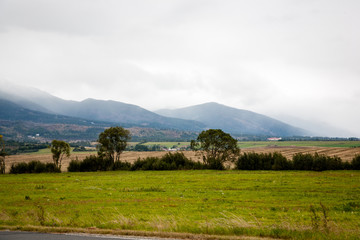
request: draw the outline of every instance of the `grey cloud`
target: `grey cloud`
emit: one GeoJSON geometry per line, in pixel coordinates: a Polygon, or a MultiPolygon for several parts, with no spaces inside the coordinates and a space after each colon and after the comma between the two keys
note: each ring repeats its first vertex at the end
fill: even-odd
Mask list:
{"type": "Polygon", "coordinates": [[[181,107],[204,102],[216,101],[233,106],[275,115],[285,112],[306,119],[320,120],[339,127],[345,126],[360,136],[360,131],[356,123],[360,120],[359,113],[353,108],[359,104],[359,93],[360,31],[357,25],[360,20],[360,1],[354,0],[341,1],[337,0],[300,1],[290,0],[219,1],[161,0],[152,1],[138,0],[125,1],[75,0],[0,0],[0,76],[20,84],[28,84],[65,98],[79,100],[90,97],[130,102],[152,109],[167,107],[181,107]],[[341,112],[342,118],[335,114],[341,112]],[[59,86],[60,81],[65,84],[59,86]]]}

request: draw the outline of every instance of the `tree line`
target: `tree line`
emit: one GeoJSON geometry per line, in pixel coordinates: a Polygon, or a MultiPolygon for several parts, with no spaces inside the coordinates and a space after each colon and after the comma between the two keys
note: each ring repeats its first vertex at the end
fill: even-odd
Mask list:
{"type": "MultiPolygon", "coordinates": [[[[168,153],[162,157],[150,157],[143,159],[139,159],[132,164],[127,162],[120,161],[120,157],[122,153],[126,148],[128,142],[131,138],[130,132],[122,127],[110,127],[100,134],[98,140],[97,155],[92,155],[87,157],[83,160],[72,160],[69,165],[68,171],[98,171],[121,170],[167,170],[190,169],[211,169],[224,170],[226,163],[233,163],[238,170],[311,170],[316,171],[349,169],[350,170],[360,170],[360,155],[355,156],[351,163],[343,162],[339,157],[322,155],[317,153],[313,155],[309,154],[295,154],[292,160],[289,160],[280,153],[245,153],[241,154],[236,140],[230,134],[226,133],[219,129],[211,129],[201,132],[196,139],[191,141],[190,148],[203,158],[201,163],[187,158],[181,153],[168,153]]],[[[50,148],[53,155],[53,168],[49,166],[44,166],[39,162],[31,162],[25,167],[26,163],[16,164],[11,167],[11,173],[19,173],[22,171],[30,172],[49,171],[60,172],[63,156],[70,157],[70,145],[63,141],[57,140],[53,140],[50,148]]]]}
{"type": "Polygon", "coordinates": [[[360,155],[355,156],[351,162],[343,162],[340,157],[334,156],[327,156],[323,154],[319,154],[317,153],[313,154],[307,153],[306,154],[300,153],[293,155],[292,160],[289,160],[279,152],[271,153],[243,153],[238,159],[235,163],[236,167],[235,168],[239,170],[303,170],[314,171],[337,170],[360,170],[360,155]]]}
{"type": "MultiPolygon", "coordinates": [[[[90,156],[81,161],[75,160],[71,161],[69,166],[68,171],[95,171],[118,170],[159,170],[200,169],[209,169],[224,170],[226,162],[231,162],[235,164],[235,169],[242,170],[310,170],[314,171],[337,170],[360,170],[360,155],[355,156],[352,162],[343,162],[338,156],[328,156],[316,153],[314,154],[295,154],[292,160],[289,160],[280,153],[246,153],[240,154],[240,150],[237,145],[237,140],[233,138],[230,134],[226,133],[219,129],[210,129],[200,133],[196,140],[192,140],[190,145],[191,149],[201,155],[203,161],[199,162],[186,158],[183,153],[168,153],[162,157],[148,157],[143,159],[139,159],[133,163],[122,162],[118,160],[115,161],[107,158],[103,158],[101,154],[90,156]]],[[[125,134],[121,130],[119,133],[125,134]]]]}

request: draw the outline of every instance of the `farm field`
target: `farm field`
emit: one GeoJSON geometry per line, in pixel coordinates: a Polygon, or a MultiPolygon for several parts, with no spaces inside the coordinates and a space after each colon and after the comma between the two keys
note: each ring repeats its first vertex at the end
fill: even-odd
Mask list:
{"type": "MultiPolygon", "coordinates": [[[[360,143],[347,141],[331,142],[327,141],[297,142],[290,141],[292,142],[240,142],[241,152],[253,152],[260,153],[279,152],[289,159],[291,159],[294,154],[299,153],[309,153],[313,154],[316,152],[331,156],[338,156],[344,161],[351,161],[355,155],[360,154],[360,147],[355,147],[360,143]],[[332,146],[326,146],[326,144],[331,144],[332,146]],[[277,145],[281,143],[283,145],[277,145]]],[[[29,162],[34,160],[38,160],[42,162],[52,162],[52,156],[49,149],[43,149],[38,152],[34,153],[17,155],[13,155],[6,157],[6,172],[9,172],[12,164],[22,162],[29,162]]],[[[167,153],[166,151],[150,152],[137,152],[131,151],[129,152],[124,152],[121,156],[121,160],[124,161],[133,162],[139,158],[145,158],[149,156],[154,157],[159,157],[167,153]]],[[[71,159],[77,159],[82,160],[87,156],[88,156],[97,152],[73,152],[70,158],[64,158],[62,166],[62,171],[67,171],[67,168],[71,159]]],[[[199,156],[196,156],[193,151],[183,151],[186,157],[196,160],[200,160],[199,156]]],[[[170,142],[166,143],[162,143],[160,145],[171,147],[179,143],[174,142],[170,142]]],[[[187,144],[182,142],[180,145],[184,146],[187,144]]],[[[148,145],[161,143],[158,143],[147,143],[148,145]]]]}
{"type": "Polygon", "coordinates": [[[244,148],[265,147],[271,147],[275,146],[282,147],[337,147],[354,148],[359,147],[360,149],[360,141],[249,141],[241,142],[240,140],[239,144],[240,148],[244,148]]]}
{"type": "MultiPolygon", "coordinates": [[[[346,147],[353,148],[360,147],[360,141],[239,141],[238,144],[241,149],[247,148],[266,147],[272,147],[276,146],[281,147],[346,147]]],[[[191,142],[147,142],[142,144],[147,146],[158,145],[164,146],[168,148],[172,148],[173,146],[184,147],[189,146],[191,142]]],[[[128,144],[135,146],[139,142],[131,142],[128,144]]]]}
{"type": "Polygon", "coordinates": [[[222,236],[247,236],[301,239],[360,239],[360,171],[330,171],[322,172],[290,171],[225,171],[199,170],[195,171],[139,171],[133,172],[125,171],[80,173],[0,175],[0,229],[39,229],[43,231],[75,231],[167,236],[199,239],[203,238],[218,239],[222,236]]]}

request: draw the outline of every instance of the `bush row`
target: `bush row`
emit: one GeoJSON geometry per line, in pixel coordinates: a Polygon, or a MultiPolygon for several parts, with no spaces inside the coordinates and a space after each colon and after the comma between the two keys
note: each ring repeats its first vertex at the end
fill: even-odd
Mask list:
{"type": "Polygon", "coordinates": [[[236,162],[236,169],[243,170],[310,170],[314,171],[337,170],[360,170],[360,155],[355,156],[351,162],[342,162],[341,158],[334,156],[328,156],[321,154],[316,153],[314,154],[306,154],[298,153],[293,156],[292,160],[293,161],[289,160],[280,153],[253,153],[245,153],[240,156],[236,162]]]}
{"type": "Polygon", "coordinates": [[[21,162],[23,163],[17,163],[12,165],[10,171],[11,174],[32,173],[59,173],[60,171],[60,169],[56,167],[57,166],[53,163],[43,163],[39,161],[32,161],[28,163],[21,162]]]}
{"type": "Polygon", "coordinates": [[[236,169],[243,170],[286,170],[290,168],[291,163],[280,153],[274,152],[276,153],[257,153],[252,152],[248,153],[243,153],[238,159],[235,163],[236,167],[236,169]]]}
{"type": "Polygon", "coordinates": [[[132,164],[131,169],[132,170],[182,170],[205,169],[210,167],[203,164],[204,163],[197,162],[190,160],[182,153],[168,153],[166,154],[160,158],[156,157],[148,157],[144,159],[139,159],[132,164]]]}
{"type": "Polygon", "coordinates": [[[90,155],[85,158],[85,159],[81,161],[77,159],[75,160],[71,160],[68,167],[68,171],[71,172],[84,172],[101,171],[122,170],[130,170],[131,165],[130,163],[117,161],[114,163],[109,159],[100,157],[95,155],[90,155]]]}
{"type": "MultiPolygon", "coordinates": [[[[292,161],[287,159],[280,153],[252,153],[243,153],[235,163],[235,168],[239,170],[311,170],[315,171],[334,170],[360,170],[360,155],[355,156],[351,162],[342,162],[340,158],[335,156],[333,157],[322,155],[317,153],[313,154],[305,154],[299,153],[294,155],[292,161]]],[[[83,161],[77,160],[72,160],[69,165],[68,172],[84,172],[99,171],[122,170],[184,170],[207,169],[214,169],[221,170],[225,169],[221,162],[214,160],[207,165],[203,163],[190,160],[182,153],[176,153],[168,153],[161,157],[148,157],[144,159],[139,159],[132,163],[118,161],[114,163],[110,159],[105,159],[95,155],[88,156],[83,161]]],[[[11,165],[10,174],[31,173],[50,173],[61,172],[53,163],[43,163],[39,161],[32,161],[28,163],[19,163],[11,165]]]]}
{"type": "Polygon", "coordinates": [[[149,157],[141,159],[136,160],[133,164],[126,162],[117,161],[113,163],[107,159],[102,158],[94,155],[87,157],[82,161],[76,160],[72,160],[69,165],[68,170],[70,172],[83,172],[96,171],[119,170],[133,170],[131,171],[140,170],[179,170],[202,169],[207,169],[210,167],[201,163],[190,160],[182,153],[168,153],[161,157],[149,157]]]}

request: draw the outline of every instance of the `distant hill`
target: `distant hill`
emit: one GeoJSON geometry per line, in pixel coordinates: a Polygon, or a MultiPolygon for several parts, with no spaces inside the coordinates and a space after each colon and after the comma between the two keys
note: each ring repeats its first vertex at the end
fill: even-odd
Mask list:
{"type": "Polygon", "coordinates": [[[62,124],[87,125],[93,125],[96,124],[92,121],[84,119],[76,118],[68,116],[55,114],[51,114],[38,111],[31,110],[9,101],[0,98],[0,119],[8,121],[29,121],[38,123],[55,124],[53,123],[62,124]]]}
{"type": "MultiPolygon", "coordinates": [[[[168,134],[163,130],[182,131],[187,132],[184,136],[188,136],[190,132],[197,133],[210,128],[218,128],[224,131],[237,136],[246,135],[277,136],[302,136],[306,134],[304,130],[297,128],[285,123],[269,117],[253,112],[229,107],[216,103],[208,103],[180,109],[172,110],[161,110],[156,112],[152,112],[135,105],[114,101],[97,100],[89,98],[83,101],[72,101],[59,98],[40,90],[34,88],[17,86],[11,83],[7,82],[2,84],[0,91],[0,99],[8,103],[2,102],[1,106],[0,119],[10,121],[25,121],[34,123],[53,124],[69,124],[87,126],[93,128],[88,123],[95,122],[99,123],[101,127],[113,125],[118,125],[129,128],[143,128],[161,130],[164,136],[168,134]]],[[[180,136],[183,135],[173,132],[169,136],[180,136]]],[[[154,132],[147,129],[148,133],[154,132]]],[[[153,135],[149,134],[147,139],[153,135]]],[[[156,135],[158,140],[159,135],[155,134],[156,135]]]]}
{"type": "Polygon", "coordinates": [[[149,128],[166,129],[172,129],[188,131],[202,131],[206,126],[202,123],[191,120],[187,120],[165,117],[135,105],[110,100],[108,101],[103,100],[87,99],[81,102],[75,101],[65,100],[51,95],[38,89],[18,86],[7,83],[7,87],[0,90],[0,99],[8,100],[28,109],[48,113],[57,114],[74,117],[86,119],[94,121],[103,121],[115,123],[128,126],[141,126],[149,128]]]}
{"type": "MultiPolygon", "coordinates": [[[[115,123],[100,121],[95,121],[79,118],[40,112],[28,109],[7,100],[0,99],[0,134],[4,135],[5,139],[26,140],[50,141],[53,139],[60,139],[68,141],[75,140],[93,141],[97,139],[99,134],[107,127],[119,125],[115,123]]],[[[166,129],[162,130],[160,129],[140,127],[133,124],[122,124],[122,126],[130,130],[133,141],[188,141],[197,137],[193,131],[186,131],[166,129]]]]}
{"type": "Polygon", "coordinates": [[[77,118],[61,115],[50,114],[28,109],[7,100],[0,99],[0,132],[6,139],[23,140],[28,140],[51,141],[52,139],[75,140],[93,140],[97,138],[100,132],[110,125],[110,123],[91,121],[84,119],[77,118]]]}
{"type": "Polygon", "coordinates": [[[172,110],[166,109],[160,110],[155,112],[164,116],[185,119],[198,121],[204,123],[209,128],[222,129],[223,131],[238,135],[245,134],[272,136],[301,136],[306,134],[305,131],[264,115],[249,111],[230,107],[213,102],[194,106],[172,110]]]}
{"type": "Polygon", "coordinates": [[[200,131],[206,127],[203,123],[191,120],[186,120],[162,116],[147,110],[135,105],[114,101],[108,101],[91,99],[87,99],[73,105],[69,108],[61,112],[69,116],[73,116],[101,121],[115,122],[139,126],[162,129],[170,129],[200,131]]]}

